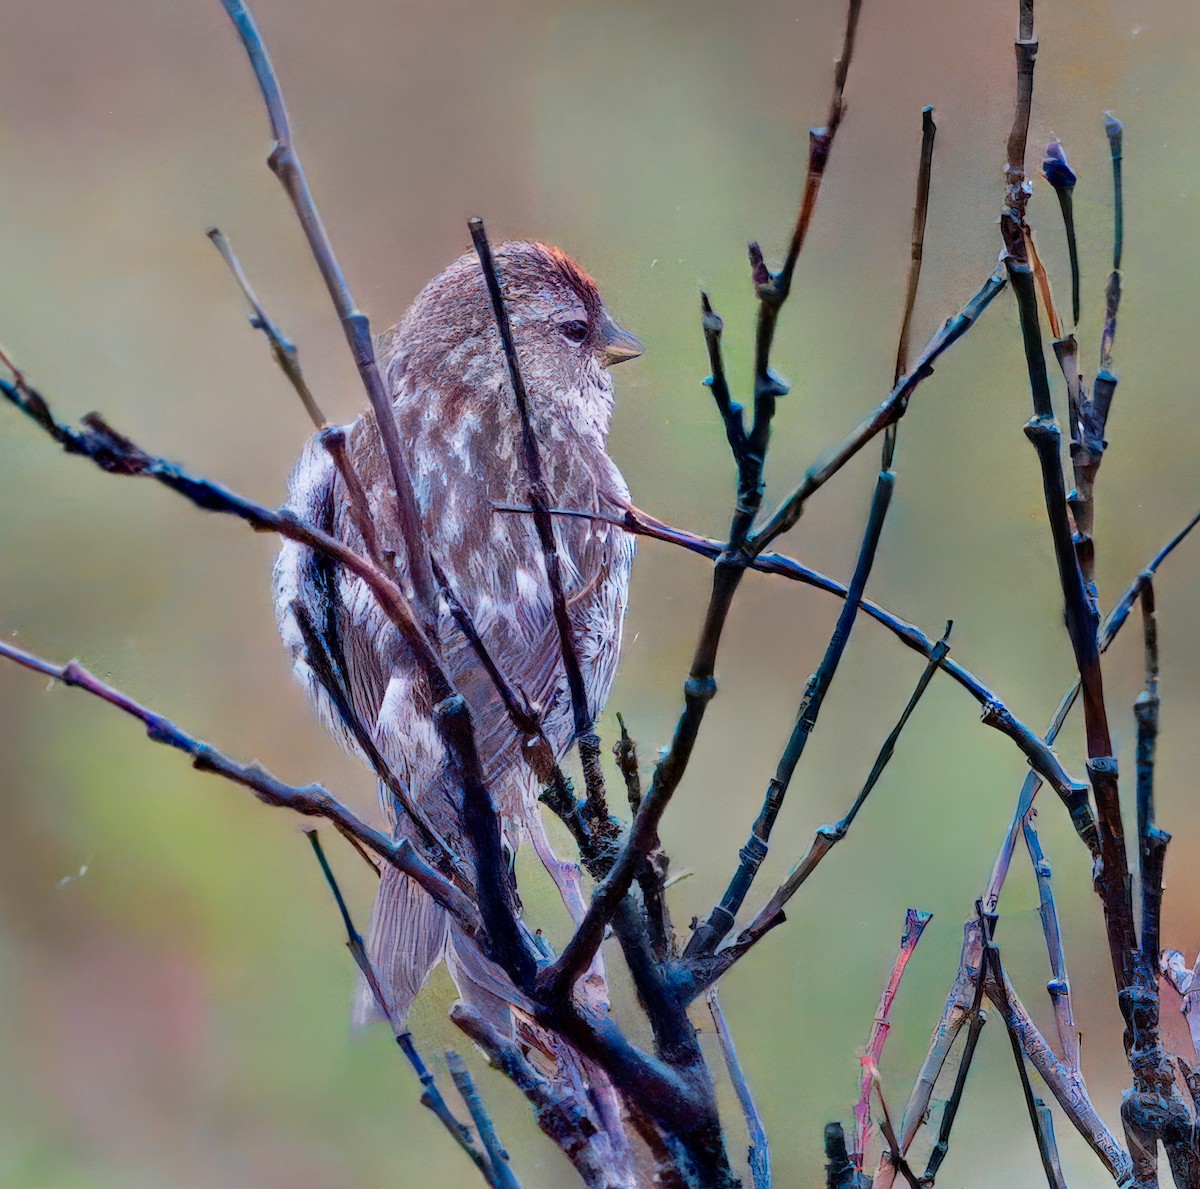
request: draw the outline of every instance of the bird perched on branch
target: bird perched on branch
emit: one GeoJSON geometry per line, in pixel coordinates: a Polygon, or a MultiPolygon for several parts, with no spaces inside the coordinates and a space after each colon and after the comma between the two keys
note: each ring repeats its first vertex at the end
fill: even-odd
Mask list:
{"type": "MultiPolygon", "coordinates": [[[[540,784],[524,753],[526,741],[514,725],[476,649],[453,621],[445,588],[463,604],[496,668],[536,713],[556,758],[574,743],[575,726],[542,549],[531,516],[496,510],[530,503],[521,427],[499,333],[479,262],[473,253],[457,260],[425,287],[403,320],[379,338],[379,360],[442,594],[433,612],[435,641],[443,663],[470,709],[482,765],[510,860],[522,840],[529,837],[577,919],[583,909],[576,867],[559,862],[546,839],[537,798],[540,784]]],[[[360,750],[348,714],[365,730],[399,781],[469,869],[470,847],[462,823],[461,798],[435,725],[431,699],[407,645],[360,579],[303,546],[287,541],[275,565],[274,596],[282,637],[323,720],[353,750],[360,750]]],[[[551,506],[613,513],[627,505],[628,488],[605,448],[614,403],[610,366],[641,354],[641,344],[611,317],[592,278],[561,250],[535,242],[512,242],[495,252],[551,506]]],[[[604,706],[616,670],[634,538],[606,522],[556,518],[554,528],[574,647],[586,688],[590,722],[604,706]]],[[[401,1020],[434,966],[444,958],[464,994],[487,1001],[488,974],[443,910],[409,878],[385,865],[370,928],[367,950],[396,1017],[401,1020]]],[[[319,434],[309,441],[291,477],[289,507],[299,516],[367,553],[345,484],[319,434]]],[[[380,558],[388,565],[409,555],[400,533],[389,469],[374,420],[366,414],[347,429],[348,456],[365,492],[380,558]]],[[[382,782],[381,803],[394,833],[422,847],[423,837],[382,782]]],[[[355,1016],[363,1022],[377,1013],[370,993],[361,986],[355,1016]]]]}

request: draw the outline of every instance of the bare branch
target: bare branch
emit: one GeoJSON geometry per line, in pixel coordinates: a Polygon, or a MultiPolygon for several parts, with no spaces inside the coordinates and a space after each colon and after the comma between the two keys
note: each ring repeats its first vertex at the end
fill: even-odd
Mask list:
{"type": "Polygon", "coordinates": [[[490,1176],[487,1180],[498,1189],[520,1189],[519,1184],[509,1165],[509,1156],[500,1141],[482,1098],[465,1063],[459,1054],[452,1050],[446,1050],[445,1057],[452,1078],[471,1115],[488,1158],[490,1176]]]}
{"type": "Polygon", "coordinates": [[[874,561],[895,482],[894,472],[882,471],[878,477],[854,573],[846,599],[821,662],[806,685],[792,731],[765,794],[759,814],[753,824],[747,841],[739,853],[739,864],[721,901],[714,907],[707,920],[698,926],[685,950],[685,957],[698,958],[712,953],[732,928],[737,914],[768,851],[769,839],[797,766],[815,727],[825,696],[831,686],[851,634],[874,561]]]}
{"type": "Polygon", "coordinates": [[[1121,294],[1121,264],[1123,249],[1124,215],[1122,169],[1122,157],[1123,125],[1109,111],[1105,116],[1105,131],[1109,141],[1112,164],[1114,207],[1114,227],[1112,268],[1106,289],[1106,306],[1100,354],[1101,372],[1111,371],[1113,344],[1116,330],[1117,316],[1121,294]]]}
{"type": "Polygon", "coordinates": [[[984,976],[987,980],[988,991],[999,1005],[1008,1030],[1013,1055],[1044,1172],[1050,1189],[1066,1189],[1049,1111],[1043,1102],[1034,1096],[1023,1054],[1022,1037],[1012,1023],[1013,1011],[1007,1001],[1006,977],[1001,964],[999,950],[991,939],[996,919],[980,914],[984,933],[984,976]]]}
{"type": "MultiPolygon", "coordinates": [[[[909,344],[912,318],[919,286],[924,250],[924,244],[930,194],[933,154],[936,131],[932,107],[927,105],[922,111],[922,138],[912,230],[910,262],[893,378],[893,387],[908,370],[909,344]]],[[[884,440],[882,470],[892,469],[898,426],[894,423],[886,428],[884,440]]]]}
{"type": "Polygon", "coordinates": [[[715,986],[707,991],[706,1000],[716,1031],[728,1072],[744,1116],[749,1135],[748,1159],[753,1189],[770,1189],[772,1182],[770,1154],[768,1139],[739,1059],[724,1012],[720,1004],[718,991],[715,986]]]}
{"type": "Polygon", "coordinates": [[[1109,1130],[1093,1106],[1079,1071],[1069,1069],[1060,1061],[1033,1022],[1005,974],[1001,990],[995,981],[989,981],[987,993],[1000,1011],[1006,1025],[1016,1037],[1022,1052],[1035,1067],[1072,1123],[1095,1152],[1114,1180],[1120,1183],[1129,1176],[1131,1169],[1130,1157],[1109,1130]]]}
{"type": "Polygon", "coordinates": [[[1023,831],[1039,890],[1039,910],[1052,973],[1047,989],[1052,1001],[1060,1047],[1065,1064],[1073,1070],[1080,1067],[1079,1035],[1073,1016],[1070,983],[1065,961],[1058,915],[1052,889],[1050,865],[1042,850],[1034,822],[1037,811],[1031,808],[1025,819],[1023,831]]]}
{"type": "MultiPolygon", "coordinates": [[[[865,1151],[871,1138],[872,1125],[870,1099],[872,1087],[878,1085],[878,1070],[891,1026],[891,1008],[907,965],[932,914],[924,911],[910,908],[907,912],[898,952],[880,998],[868,1041],[863,1053],[859,1100],[854,1109],[856,1124],[851,1154],[855,1167],[863,1168],[865,1151]]],[[[904,1157],[894,1131],[887,1139],[892,1157],[897,1161],[904,1157]]]]}
{"type": "Polygon", "coordinates": [[[1069,165],[1063,146],[1058,141],[1052,141],[1047,145],[1042,168],[1043,176],[1055,191],[1060,205],[1069,257],[1072,283],[1072,302],[1073,326],[1078,326],[1080,314],[1080,288],[1078,251],[1073,212],[1073,190],[1078,180],[1075,172],[1069,165]]]}
{"type": "Polygon", "coordinates": [[[263,332],[269,342],[274,359],[298,395],[315,428],[320,431],[328,422],[315,400],[299,365],[298,350],[269,317],[254,291],[229,241],[217,227],[210,227],[206,233],[227,265],[252,311],[249,321],[252,327],[263,332]]]}
{"type": "Polygon", "coordinates": [[[945,635],[941,640],[898,721],[881,748],[867,780],[844,817],[836,825],[820,827],[807,853],[792,869],[782,885],[732,944],[720,950],[711,958],[704,954],[693,954],[690,973],[694,982],[692,994],[720,978],[772,929],[785,919],[784,908],[833,847],[846,837],[855,818],[892,757],[899,736],[931,680],[938,663],[948,646],[945,635]]]}
{"type": "Polygon", "coordinates": [[[369,400],[386,457],[397,500],[400,533],[407,555],[407,571],[412,581],[423,623],[428,624],[434,608],[434,590],[428,557],[428,546],[400,441],[392,407],[379,372],[368,317],[357,308],[308,185],[307,179],[293,141],[284,97],[264,42],[244,0],[221,0],[243,44],[262,93],[275,142],[267,162],[289,196],[332,301],[369,400]]]}
{"type": "Polygon", "coordinates": [[[1005,170],[1006,194],[1000,224],[1006,251],[1003,258],[1018,308],[1034,414],[1024,429],[1035,449],[1041,469],[1045,502],[1065,607],[1066,624],[1083,692],[1089,776],[1096,802],[1101,863],[1097,866],[1096,887],[1103,903],[1115,980],[1118,989],[1130,985],[1136,940],[1117,780],[1117,769],[1107,717],[1099,655],[1099,613],[1095,600],[1089,596],[1075,549],[1060,458],[1060,431],[1055,419],[1042,344],[1036,294],[1024,228],[1028,188],[1024,181],[1024,158],[1037,41],[1033,36],[1033,0],[1022,0],[1020,37],[1017,42],[1017,103],[1005,170]]]}
{"type": "Polygon", "coordinates": [[[1151,983],[1155,980],[1160,960],[1160,926],[1165,854],[1171,835],[1157,827],[1154,809],[1154,768],[1160,709],[1158,643],[1153,582],[1147,579],[1141,592],[1145,659],[1145,685],[1134,705],[1137,728],[1137,813],[1142,911],[1141,959],[1148,979],[1151,983]]]}
{"type": "MultiPolygon", "coordinates": [[[[938,1136],[930,1155],[923,1178],[923,1184],[931,1186],[935,1183],[936,1175],[948,1152],[949,1139],[965,1089],[967,1078],[972,1066],[979,1037],[987,1018],[986,1012],[981,1009],[977,1002],[970,1018],[965,1042],[951,1093],[943,1107],[938,1136]]],[[[982,982],[977,980],[977,995],[982,998],[982,982]]]]}
{"type": "Polygon", "coordinates": [[[606,1137],[594,1118],[595,1108],[583,1086],[574,1093],[562,1091],[536,1070],[516,1043],[496,1030],[477,1010],[459,1001],[451,1009],[450,1018],[486,1055],[491,1065],[505,1075],[525,1096],[533,1108],[538,1127],[567,1155],[589,1189],[608,1189],[612,1186],[613,1165],[605,1148],[606,1137]]]}
{"type": "Polygon", "coordinates": [[[321,636],[302,605],[294,602],[292,609],[305,646],[305,661],[330,699],[341,720],[379,780],[391,793],[399,810],[415,825],[425,845],[435,856],[438,863],[451,878],[456,878],[469,894],[475,893],[463,864],[380,752],[373,737],[352,707],[347,688],[344,659],[331,657],[321,636]]]}
{"type": "Polygon", "coordinates": [[[421,857],[407,839],[392,840],[368,826],[320,785],[290,786],[255,764],[244,765],[183,731],[167,718],[145,707],[111,685],[105,683],[75,661],[60,666],[0,640],[0,657],[85,691],[143,722],[151,740],[177,749],[192,757],[194,767],[201,771],[214,773],[251,790],[263,803],[292,810],[303,815],[326,818],[372,852],[412,878],[447,910],[470,937],[481,936],[481,919],[472,901],[421,857]]]}
{"type": "MultiPolygon", "coordinates": [[[[1128,1154],[1112,1134],[1093,1105],[1079,1070],[1068,1069],[1056,1056],[1009,982],[1006,972],[1001,980],[988,980],[988,996],[998,1009],[1016,1044],[1036,1069],[1070,1120],[1118,1184],[1127,1179],[1131,1168],[1128,1154]]],[[[1038,1135],[1042,1134],[1038,1118],[1038,1135]]]]}
{"type": "Polygon", "coordinates": [[[552,521],[547,511],[550,502],[536,437],[531,422],[526,390],[518,360],[516,346],[502,291],[500,280],[482,218],[472,216],[468,224],[488,290],[499,332],[520,424],[524,458],[534,522],[542,552],[573,712],[576,736],[583,736],[591,731],[592,721],[588,709],[586,692],[566,604],[561,568],[552,521]]]}
{"type": "Polygon", "coordinates": [[[793,527],[800,518],[805,502],[827,482],[876,435],[902,417],[913,394],[922,381],[934,372],[933,366],[943,353],[965,334],[1005,285],[1004,274],[998,267],[980,289],[957,314],[947,320],[922,351],[912,369],[877,407],[836,449],[809,468],[803,480],[747,542],[746,551],[753,557],[763,553],[776,538],[793,527]]]}

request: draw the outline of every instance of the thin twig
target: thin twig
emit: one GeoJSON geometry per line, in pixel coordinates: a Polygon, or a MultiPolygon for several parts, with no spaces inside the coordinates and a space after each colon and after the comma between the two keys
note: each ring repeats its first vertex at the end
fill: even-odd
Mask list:
{"type": "Polygon", "coordinates": [[[1078,258],[1078,248],[1073,215],[1073,190],[1077,182],[1077,175],[1068,162],[1063,146],[1057,141],[1051,141],[1047,146],[1042,167],[1043,177],[1053,188],[1059,201],[1067,244],[1071,271],[1073,326],[1078,326],[1080,314],[1080,278],[1078,258]]]}
{"type": "Polygon", "coordinates": [[[378,545],[373,516],[370,511],[365,490],[347,450],[347,436],[344,427],[330,425],[315,400],[300,367],[297,348],[271,319],[251,286],[242,266],[227,238],[215,226],[206,232],[233,275],[252,311],[249,325],[264,332],[277,363],[293,387],[317,430],[319,439],[334,463],[345,486],[354,523],[362,538],[368,554],[377,566],[385,568],[378,545]]]}
{"type": "Polygon", "coordinates": [[[468,1068],[459,1054],[452,1050],[446,1050],[445,1057],[452,1078],[474,1121],[482,1144],[487,1153],[491,1176],[488,1181],[498,1189],[520,1189],[518,1181],[510,1168],[508,1154],[501,1143],[494,1126],[468,1068]]]}
{"type": "Polygon", "coordinates": [[[1013,1013],[1007,1002],[1007,981],[1000,961],[999,950],[991,939],[995,918],[982,917],[985,940],[984,947],[985,978],[989,979],[989,991],[998,1002],[1007,1026],[1014,1059],[1044,1172],[1050,1189],[1066,1189],[1049,1114],[1043,1102],[1034,1096],[1025,1062],[1021,1035],[1012,1023],[1013,1013]]]}
{"type": "Polygon", "coordinates": [[[921,1183],[905,1158],[900,1152],[899,1142],[897,1138],[883,1092],[878,1068],[872,1064],[869,1073],[870,1081],[880,1105],[880,1128],[888,1148],[884,1154],[884,1162],[902,1175],[911,1189],[922,1189],[921,1183]]]}
{"type": "Polygon", "coordinates": [[[642,799],[641,783],[638,756],[636,744],[628,733],[623,716],[619,711],[616,715],[620,733],[618,741],[613,748],[614,757],[626,786],[627,798],[631,811],[636,814],[642,799]]]}
{"type": "Polygon", "coordinates": [[[489,1184],[495,1185],[487,1160],[476,1144],[470,1129],[456,1118],[437,1086],[435,1077],[422,1059],[408,1030],[398,1025],[393,1007],[386,998],[366,951],[362,936],[355,927],[341,890],[322,847],[316,830],[305,831],[340,914],[347,933],[347,946],[364,977],[381,1012],[392,1026],[398,1045],[409,1061],[422,1086],[421,1103],[436,1116],[455,1141],[472,1160],[489,1184]]]}
{"type": "Polygon", "coordinates": [[[459,1001],[451,1009],[450,1018],[485,1054],[490,1064],[506,1076],[525,1096],[533,1108],[538,1126],[568,1157],[589,1189],[608,1189],[612,1184],[613,1165],[605,1144],[607,1137],[595,1116],[595,1106],[588,1096],[586,1087],[576,1086],[566,1089],[551,1082],[532,1065],[517,1043],[502,1034],[479,1011],[459,1001]]]}
{"type": "Polygon", "coordinates": [[[732,401],[722,353],[721,339],[724,327],[723,319],[713,308],[708,293],[701,291],[702,327],[709,357],[711,372],[703,383],[711,392],[721,418],[732,454],[739,467],[739,476],[747,444],[742,405],[732,401]]]}
{"type": "Polygon", "coordinates": [[[1153,584],[1149,579],[1144,584],[1141,595],[1145,661],[1145,685],[1134,705],[1137,728],[1137,774],[1136,791],[1142,919],[1141,946],[1142,961],[1149,981],[1155,980],[1160,960],[1160,927],[1165,851],[1171,836],[1156,825],[1154,807],[1154,768],[1160,709],[1157,625],[1153,584]]]}
{"type": "MultiPolygon", "coordinates": [[[[987,1014],[977,1005],[970,1019],[966,1038],[951,1094],[944,1104],[939,1125],[939,1132],[927,1164],[922,1180],[925,1185],[932,1186],[935,1182],[938,1171],[948,1153],[949,1139],[965,1090],[966,1083],[982,1029],[987,1020],[987,1014]]],[[[982,980],[977,980],[978,992],[982,996],[982,980]]]]}
{"type": "Polygon", "coordinates": [[[1022,0],[1020,35],[1017,42],[1017,101],[1005,170],[1006,190],[1000,225],[1005,247],[1004,261],[1018,309],[1034,415],[1024,429],[1037,454],[1042,475],[1044,497],[1065,608],[1066,624],[1083,690],[1089,776],[1096,804],[1101,863],[1097,865],[1096,887],[1103,903],[1115,981],[1118,989],[1130,985],[1136,942],[1115,761],[1106,710],[1098,644],[1099,614],[1095,601],[1090,598],[1075,549],[1060,458],[1060,432],[1054,414],[1043,349],[1033,274],[1024,227],[1028,190],[1024,182],[1024,159],[1037,42],[1033,35],[1033,0],[1022,0]]]}
{"type": "Polygon", "coordinates": [[[976,1018],[982,997],[982,981],[980,977],[983,963],[982,934],[978,913],[974,912],[964,923],[962,944],[956,974],[947,995],[943,1011],[933,1030],[927,1053],[902,1113],[900,1136],[903,1151],[908,1152],[917,1133],[927,1120],[934,1089],[961,1029],[976,1018]]]}
{"type": "Polygon", "coordinates": [[[391,793],[400,811],[411,821],[445,873],[458,881],[469,895],[475,892],[464,865],[381,753],[374,739],[352,707],[347,689],[344,665],[335,663],[303,606],[297,602],[290,606],[304,642],[306,662],[333,705],[341,720],[380,781],[391,793]]]}
{"type": "Polygon", "coordinates": [[[333,462],[344,484],[353,522],[363,541],[368,555],[377,566],[394,576],[394,559],[385,557],[379,546],[374,517],[371,511],[366,491],[349,453],[347,432],[342,426],[326,426],[318,433],[318,438],[333,462]]]}
{"type": "MultiPolygon", "coordinates": [[[[910,261],[893,378],[893,387],[908,370],[909,343],[912,318],[918,291],[924,251],[924,244],[930,193],[934,144],[937,130],[933,117],[933,108],[928,105],[922,109],[922,137],[912,231],[910,261]]],[[[898,426],[894,423],[885,430],[882,469],[892,469],[898,426]]]]}
{"type": "Polygon", "coordinates": [[[793,527],[799,519],[807,500],[836,474],[874,437],[903,416],[910,400],[920,383],[932,373],[937,360],[973,326],[981,314],[1004,287],[1006,282],[1002,270],[998,267],[957,314],[947,320],[928,342],[911,369],[867,418],[862,421],[838,447],[809,468],[801,482],[747,541],[746,550],[752,557],[760,555],[779,536],[793,527]]]}
{"type": "Polygon", "coordinates": [[[835,824],[820,827],[804,857],[793,866],[784,882],[731,944],[710,957],[702,954],[694,955],[690,974],[694,981],[693,994],[720,978],[772,929],[785,920],[784,908],[836,844],[847,836],[854,820],[889,763],[900,735],[928,686],[939,661],[948,648],[949,624],[946,634],[938,644],[899,720],[884,742],[868,777],[846,814],[835,824]]]}
{"type": "Polygon", "coordinates": [[[572,707],[576,736],[591,732],[592,723],[587,704],[586,690],[574,641],[564,592],[561,566],[552,521],[547,511],[550,502],[536,437],[531,421],[528,398],[518,359],[516,346],[495,262],[482,218],[475,216],[467,221],[488,290],[504,353],[510,382],[521,428],[522,446],[534,523],[541,547],[572,707]]]}
{"type": "Polygon", "coordinates": [[[1121,263],[1123,252],[1124,218],[1122,170],[1123,146],[1123,124],[1108,111],[1105,115],[1105,131],[1109,142],[1112,165],[1114,212],[1114,223],[1112,267],[1106,289],[1106,306],[1100,354],[1101,370],[1111,370],[1113,342],[1115,337],[1117,316],[1121,294],[1121,263]]]}
{"type": "Polygon", "coordinates": [[[1034,1066],[1072,1123],[1097,1155],[1114,1180],[1121,1184],[1128,1178],[1131,1170],[1130,1156],[1121,1146],[1095,1109],[1080,1072],[1069,1069],[1056,1057],[1051,1047],[1036,1026],[1008,979],[1007,973],[1002,972],[1002,979],[988,979],[987,994],[999,1010],[1010,1032],[1015,1034],[1021,1051],[1034,1066]]]}
{"type": "Polygon", "coordinates": [[[313,396],[300,367],[297,348],[269,317],[252,287],[229,241],[217,227],[210,227],[206,233],[227,265],[252,311],[249,321],[252,327],[263,332],[269,342],[274,359],[298,395],[315,428],[320,431],[328,422],[313,396]]]}
{"type": "Polygon", "coordinates": [[[795,269],[807,235],[832,148],[845,111],[843,95],[854,50],[861,0],[849,0],[841,50],[835,66],[833,87],[825,125],[809,130],[809,159],[802,198],[784,262],[777,274],[768,270],[757,242],[749,246],[755,290],[759,303],[756,331],[754,374],[754,414],[747,442],[747,458],[757,461],[756,481],[739,502],[739,512],[731,532],[731,545],[738,548],[745,539],[763,498],[762,467],[765,460],[777,398],[788,393],[789,385],[770,368],[771,351],[779,312],[790,294],[795,269]]]}
{"type": "Polygon", "coordinates": [[[1063,329],[1054,298],[1049,275],[1037,249],[1036,238],[1032,228],[1027,224],[1023,228],[1030,259],[1030,263],[1047,318],[1051,333],[1056,341],[1062,336],[1063,329]]]}
{"type": "Polygon", "coordinates": [[[1052,1001],[1060,1047],[1064,1062],[1069,1068],[1078,1069],[1080,1065],[1079,1035],[1073,1016],[1070,982],[1065,961],[1060,925],[1052,888],[1050,865],[1043,852],[1034,822],[1036,810],[1031,808],[1025,819],[1023,828],[1026,844],[1035,873],[1039,894],[1039,911],[1052,974],[1047,989],[1052,1001]]]}
{"type": "Polygon", "coordinates": [[[772,1182],[770,1153],[768,1139],[739,1059],[725,1015],[720,1003],[718,989],[714,986],[707,991],[706,1000],[716,1031],[728,1072],[743,1113],[749,1135],[748,1162],[754,1189],[770,1189],[772,1182]]]}

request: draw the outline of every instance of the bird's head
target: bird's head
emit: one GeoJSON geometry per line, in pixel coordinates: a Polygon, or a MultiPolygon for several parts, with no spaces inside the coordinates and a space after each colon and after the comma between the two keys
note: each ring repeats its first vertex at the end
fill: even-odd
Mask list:
{"type": "MultiPolygon", "coordinates": [[[[618,323],[606,307],[595,281],[566,253],[555,247],[532,241],[511,241],[494,248],[494,257],[532,411],[550,422],[606,433],[612,410],[612,384],[607,369],[643,354],[642,343],[618,323]]],[[[394,393],[402,376],[409,390],[474,392],[476,399],[511,397],[500,336],[479,260],[473,251],[459,258],[425,287],[399,325],[385,337],[382,344],[394,393]]]]}

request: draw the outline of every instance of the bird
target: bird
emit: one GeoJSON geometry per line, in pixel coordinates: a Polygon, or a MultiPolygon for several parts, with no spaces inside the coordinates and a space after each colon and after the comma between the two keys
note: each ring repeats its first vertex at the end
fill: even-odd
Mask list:
{"type": "MultiPolygon", "coordinates": [[[[468,705],[485,778],[510,864],[522,842],[531,842],[577,922],[585,909],[576,865],[558,860],[547,839],[538,801],[540,782],[523,752],[527,741],[514,724],[478,652],[454,620],[450,597],[459,601],[497,669],[535,712],[556,758],[570,751],[576,729],[543,553],[532,518],[510,510],[530,503],[521,426],[499,332],[478,256],[468,252],[428,283],[399,322],[377,339],[377,355],[429,550],[441,586],[431,632],[442,663],[468,705]]],[[[615,399],[610,368],[642,355],[643,345],[610,314],[594,279],[563,250],[536,241],[511,241],[494,251],[551,506],[596,514],[596,519],[555,517],[554,531],[574,649],[585,685],[589,722],[598,719],[616,675],[635,539],[612,521],[628,504],[630,490],[606,448],[615,399]]],[[[273,567],[274,600],[281,636],[319,717],[352,752],[363,750],[315,666],[311,650],[314,624],[343,686],[345,701],[397,778],[458,855],[471,853],[461,818],[461,797],[433,719],[431,702],[408,646],[361,580],[307,546],[288,540],[273,567]]],[[[385,864],[365,944],[392,1021],[402,1021],[432,970],[444,959],[462,994],[504,1021],[505,1011],[478,960],[444,910],[407,876],[385,864]]],[[[309,439],[289,480],[288,510],[365,553],[349,492],[320,433],[309,439]]],[[[363,488],[379,553],[410,586],[389,467],[373,415],[364,413],[344,430],[348,460],[363,488]]],[[[395,838],[420,837],[390,789],[379,782],[380,807],[395,838]]],[[[353,1015],[359,1025],[383,1015],[372,991],[360,980],[353,1015]]]]}

